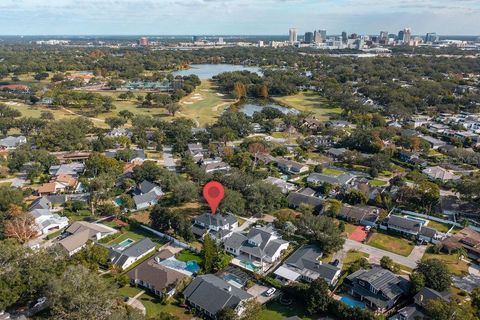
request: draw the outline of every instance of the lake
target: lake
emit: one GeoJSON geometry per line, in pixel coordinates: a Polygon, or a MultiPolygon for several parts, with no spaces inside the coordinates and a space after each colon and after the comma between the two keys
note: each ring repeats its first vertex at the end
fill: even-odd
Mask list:
{"type": "Polygon", "coordinates": [[[252,72],[262,75],[261,69],[257,67],[252,67],[240,65],[226,64],[192,64],[189,69],[172,72],[174,76],[180,75],[181,76],[186,76],[194,74],[198,76],[202,80],[206,80],[210,79],[219,74],[226,72],[242,71],[246,70],[252,72]]]}
{"type": "Polygon", "coordinates": [[[293,114],[298,114],[299,112],[298,110],[291,108],[284,107],[273,103],[262,105],[252,103],[248,103],[240,106],[240,111],[251,117],[256,112],[261,112],[263,108],[268,107],[270,107],[276,109],[280,111],[284,114],[292,113],[293,114]]]}

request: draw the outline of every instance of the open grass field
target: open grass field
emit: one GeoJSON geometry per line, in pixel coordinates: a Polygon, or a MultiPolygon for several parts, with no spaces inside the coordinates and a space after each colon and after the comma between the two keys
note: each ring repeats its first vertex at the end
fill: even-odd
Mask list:
{"type": "Polygon", "coordinates": [[[341,108],[337,106],[333,106],[328,103],[326,99],[311,91],[301,92],[295,95],[290,96],[278,97],[272,98],[277,102],[281,104],[285,105],[303,112],[312,112],[315,117],[320,120],[328,120],[334,114],[338,114],[342,112],[341,108]]]}
{"type": "Polygon", "coordinates": [[[344,173],[343,171],[338,170],[330,168],[325,168],[322,170],[322,174],[330,176],[338,176],[344,173]]]}
{"type": "Polygon", "coordinates": [[[361,258],[365,258],[367,259],[369,258],[369,254],[354,250],[349,250],[351,251],[348,251],[343,261],[343,265],[342,270],[347,270],[351,265],[353,263],[361,259],[361,258]]]}
{"type": "Polygon", "coordinates": [[[376,248],[395,253],[403,256],[407,256],[410,254],[414,247],[408,240],[402,238],[389,235],[381,233],[374,233],[370,238],[367,244],[376,248]]]}
{"type": "Polygon", "coordinates": [[[449,254],[434,254],[427,252],[423,256],[422,260],[435,259],[440,260],[446,264],[449,271],[453,274],[459,276],[464,276],[468,274],[468,263],[462,260],[458,260],[458,259],[457,255],[453,254],[447,255],[449,254]]]}

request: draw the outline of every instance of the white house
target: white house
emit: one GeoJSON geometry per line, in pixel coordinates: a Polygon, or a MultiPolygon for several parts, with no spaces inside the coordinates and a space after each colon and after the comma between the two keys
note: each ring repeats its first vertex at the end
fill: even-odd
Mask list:
{"type": "Polygon", "coordinates": [[[63,217],[53,213],[48,209],[36,209],[29,212],[34,217],[37,230],[42,234],[47,234],[52,232],[58,230],[62,229],[68,226],[69,222],[68,217],[63,217]]]}

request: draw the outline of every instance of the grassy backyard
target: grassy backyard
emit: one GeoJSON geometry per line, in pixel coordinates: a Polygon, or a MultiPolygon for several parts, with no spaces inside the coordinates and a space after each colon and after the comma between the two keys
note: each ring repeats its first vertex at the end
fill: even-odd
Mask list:
{"type": "Polygon", "coordinates": [[[183,250],[175,255],[175,258],[180,261],[186,262],[191,261],[195,261],[199,264],[201,264],[203,263],[203,259],[197,254],[191,251],[187,250],[183,250]]]}
{"type": "Polygon", "coordinates": [[[388,183],[382,180],[374,179],[373,179],[368,182],[368,184],[371,186],[376,187],[383,186],[387,184],[388,183]]]}
{"type": "Polygon", "coordinates": [[[301,92],[295,95],[280,97],[276,97],[273,99],[277,102],[303,112],[312,112],[315,117],[320,120],[328,120],[332,115],[341,113],[342,111],[340,107],[334,106],[329,105],[328,101],[324,98],[313,92],[308,91],[306,92],[301,92]]]}
{"type": "Polygon", "coordinates": [[[322,174],[330,176],[338,176],[344,173],[343,171],[330,168],[325,168],[322,170],[322,174]]]}
{"type": "Polygon", "coordinates": [[[386,234],[377,232],[372,235],[369,240],[367,244],[376,248],[395,253],[403,256],[407,256],[410,254],[414,247],[409,241],[400,237],[388,235],[386,234]]]}
{"type": "Polygon", "coordinates": [[[351,251],[348,251],[343,261],[343,265],[342,269],[345,270],[347,270],[350,266],[353,263],[361,259],[362,258],[369,258],[369,254],[354,250],[349,250],[351,251]]]}
{"type": "Polygon", "coordinates": [[[176,301],[174,300],[169,301],[167,304],[162,304],[158,298],[150,294],[144,293],[138,300],[145,306],[148,318],[157,318],[162,313],[166,313],[178,317],[179,320],[189,320],[193,318],[193,316],[187,310],[176,305],[176,301]]]}
{"type": "Polygon", "coordinates": [[[446,264],[450,272],[455,275],[460,276],[464,276],[468,274],[468,267],[469,267],[468,263],[462,260],[458,260],[457,255],[453,254],[447,255],[449,254],[437,254],[429,253],[428,249],[421,260],[435,259],[440,260],[446,264]]]}
{"type": "Polygon", "coordinates": [[[282,320],[289,317],[296,316],[300,317],[301,319],[308,320],[313,318],[306,315],[305,305],[299,302],[295,301],[290,305],[284,305],[277,301],[273,301],[266,304],[259,316],[259,320],[282,320]]]}

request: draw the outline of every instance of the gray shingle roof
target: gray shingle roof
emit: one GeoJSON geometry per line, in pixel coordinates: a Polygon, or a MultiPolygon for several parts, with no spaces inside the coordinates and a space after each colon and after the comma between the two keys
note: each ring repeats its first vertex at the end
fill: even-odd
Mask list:
{"type": "Polygon", "coordinates": [[[291,192],[287,197],[287,201],[290,206],[298,207],[301,205],[307,205],[311,206],[315,208],[320,206],[323,204],[323,200],[317,197],[312,196],[308,196],[297,192],[291,192]]]}
{"type": "Polygon", "coordinates": [[[219,214],[213,215],[209,213],[205,213],[195,218],[194,219],[195,222],[209,226],[222,227],[227,225],[232,225],[237,222],[237,221],[236,217],[231,214],[224,214],[226,215],[219,214]]]}
{"type": "Polygon", "coordinates": [[[143,239],[134,243],[126,248],[123,247],[113,246],[110,248],[109,259],[111,261],[115,264],[120,266],[124,264],[128,258],[133,257],[139,257],[145,254],[155,248],[157,246],[148,238],[143,238],[143,239]]]}
{"type": "Polygon", "coordinates": [[[252,296],[243,290],[230,285],[228,282],[212,274],[206,274],[195,278],[189,286],[185,289],[183,293],[187,301],[192,304],[201,308],[211,314],[214,315],[224,308],[236,308],[240,302],[250,299],[252,296]]]}

